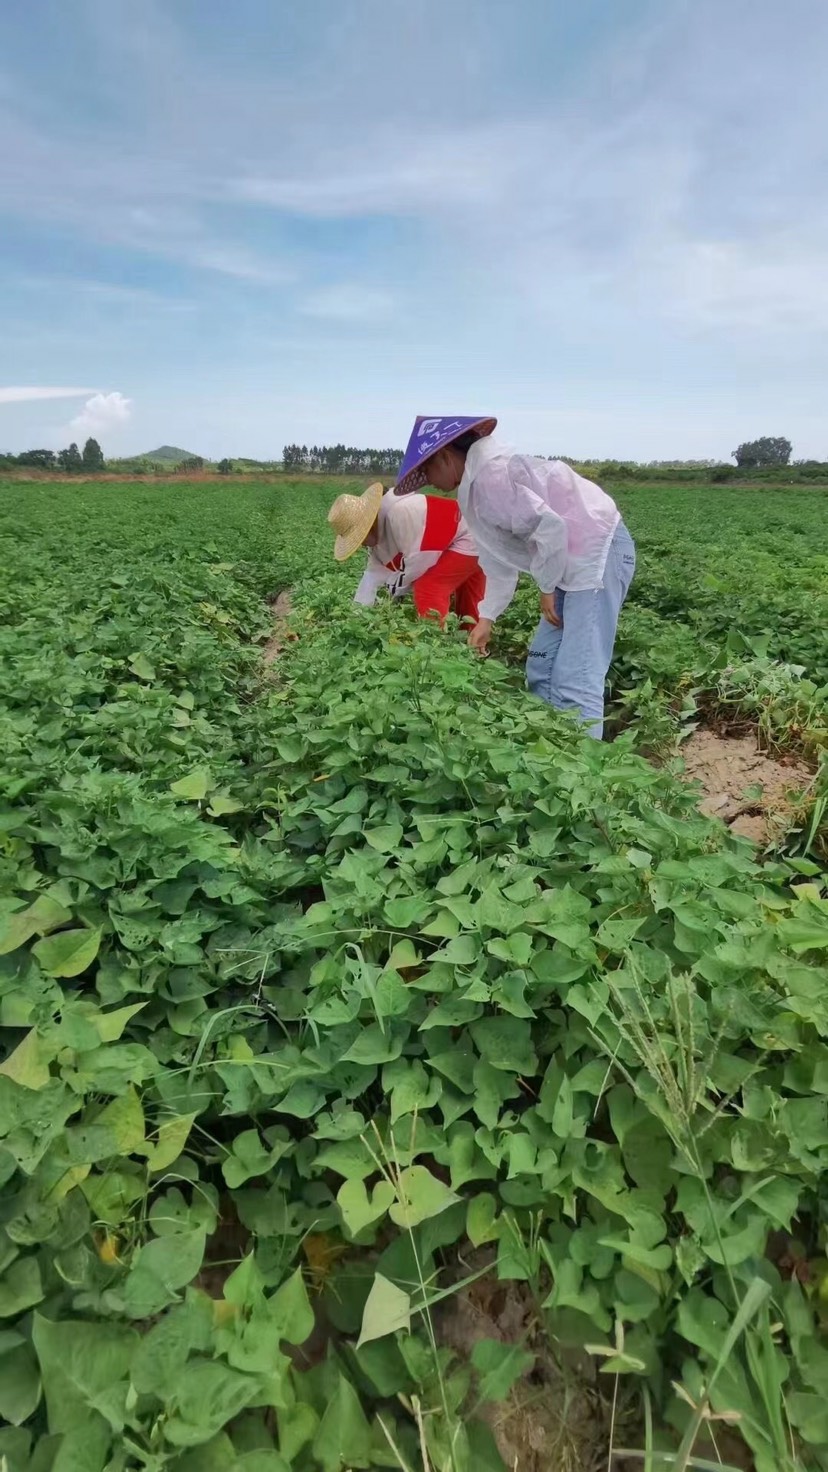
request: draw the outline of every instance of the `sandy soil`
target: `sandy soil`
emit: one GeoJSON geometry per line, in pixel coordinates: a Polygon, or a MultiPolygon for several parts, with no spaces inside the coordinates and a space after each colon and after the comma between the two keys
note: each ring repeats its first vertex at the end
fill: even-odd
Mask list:
{"type": "Polygon", "coordinates": [[[687,778],[701,781],[703,793],[700,810],[707,815],[721,818],[734,832],[752,839],[759,844],[765,844],[782,831],[796,804],[796,795],[811,781],[811,773],[807,766],[793,755],[773,757],[758,751],[755,736],[726,737],[707,729],[699,729],[680,747],[687,778]]]}
{"type": "Polygon", "coordinates": [[[285,646],[293,636],[286,631],[285,625],[292,609],[292,594],[290,589],[285,589],[269,601],[269,605],[273,619],[273,632],[263,647],[262,656],[265,670],[269,671],[285,646]]]}

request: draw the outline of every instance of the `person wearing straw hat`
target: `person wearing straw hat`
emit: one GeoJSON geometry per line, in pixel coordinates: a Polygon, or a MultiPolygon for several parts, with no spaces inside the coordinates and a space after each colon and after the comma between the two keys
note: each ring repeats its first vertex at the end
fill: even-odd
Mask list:
{"type": "Polygon", "coordinates": [[[343,494],[334,503],[327,518],[337,534],[333,553],[337,561],[345,561],[361,547],[369,548],[368,564],[355,595],[355,602],[372,606],[381,587],[386,585],[395,597],[411,591],[419,617],[437,616],[441,621],[447,616],[453,599],[457,616],[477,625],[479,621],[479,604],[486,588],[474,544],[456,501],[441,497],[416,494],[400,500],[377,483],[358,496],[343,494]]]}
{"type": "Polygon", "coordinates": [[[520,572],[530,573],[540,591],[540,620],[530,646],[526,667],[528,689],[552,706],[579,714],[590,736],[602,738],[605,680],[612,656],[619,614],[635,570],[635,546],[614,501],[598,486],[578,474],[565,462],[517,454],[492,436],[498,422],[491,417],[417,417],[399,473],[395,494],[404,497],[428,485],[445,492],[456,492],[460,511],[476,542],[487,586],[478,621],[469,638],[470,647],[485,654],[494,622],[512,601],[520,572]]]}

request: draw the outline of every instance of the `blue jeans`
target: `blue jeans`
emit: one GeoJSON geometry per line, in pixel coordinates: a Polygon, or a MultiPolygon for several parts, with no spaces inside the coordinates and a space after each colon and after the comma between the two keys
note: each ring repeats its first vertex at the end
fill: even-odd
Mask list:
{"type": "Polygon", "coordinates": [[[634,574],[636,558],[634,542],[624,523],[620,522],[611,541],[601,589],[572,592],[556,591],[556,611],[563,621],[563,628],[558,628],[542,618],[531,643],[526,665],[526,680],[530,691],[557,709],[577,711],[586,725],[590,736],[601,739],[603,730],[605,680],[612,656],[619,614],[634,574]]]}

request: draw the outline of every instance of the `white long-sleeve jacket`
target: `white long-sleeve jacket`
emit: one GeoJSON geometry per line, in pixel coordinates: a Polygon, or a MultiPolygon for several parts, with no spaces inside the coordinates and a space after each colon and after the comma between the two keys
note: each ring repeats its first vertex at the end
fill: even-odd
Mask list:
{"type": "Polygon", "coordinates": [[[379,541],[370,550],[366,570],[357,588],[354,601],[364,605],[373,605],[381,586],[388,586],[393,596],[404,595],[422,575],[437,563],[447,549],[475,557],[478,551],[455,502],[419,493],[397,498],[390,490],[384,495],[379,512],[379,541]]]}
{"type": "Polygon", "coordinates": [[[617,507],[609,495],[561,461],[548,461],[517,454],[488,435],[476,441],[468,451],[464,474],[457,492],[460,509],[477,545],[479,561],[486,576],[486,594],[480,605],[480,617],[495,620],[512,601],[520,571],[529,572],[543,593],[601,588],[610,543],[621,517],[617,507]]]}

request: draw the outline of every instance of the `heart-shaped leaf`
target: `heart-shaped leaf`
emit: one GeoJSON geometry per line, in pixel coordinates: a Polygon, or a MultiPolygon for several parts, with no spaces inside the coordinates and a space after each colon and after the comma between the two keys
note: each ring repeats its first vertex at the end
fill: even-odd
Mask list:
{"type": "Polygon", "coordinates": [[[75,929],[62,931],[38,941],[32,949],[44,971],[50,976],[69,978],[82,974],[97,956],[102,936],[102,928],[92,929],[75,929]]]}

